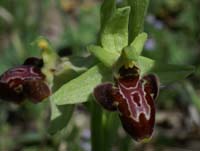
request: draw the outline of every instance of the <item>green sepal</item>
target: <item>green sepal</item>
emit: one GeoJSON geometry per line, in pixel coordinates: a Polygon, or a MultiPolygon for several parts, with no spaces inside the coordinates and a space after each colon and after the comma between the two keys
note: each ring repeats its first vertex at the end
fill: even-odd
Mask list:
{"type": "Polygon", "coordinates": [[[122,53],[124,54],[124,58],[125,58],[127,62],[133,61],[137,61],[138,57],[139,57],[137,53],[135,48],[130,46],[128,46],[124,48],[122,53]]]}
{"type": "MultiPolygon", "coordinates": [[[[131,47],[135,48],[133,49],[135,52],[135,58],[138,58],[141,54],[143,50],[145,43],[147,39],[147,34],[143,32],[144,33],[140,33],[134,40],[130,45],[130,47],[131,47]]],[[[134,60],[137,61],[137,60],[138,59],[134,60]]]]}
{"type": "Polygon", "coordinates": [[[146,33],[142,33],[138,35],[131,44],[123,49],[125,57],[126,57],[127,61],[132,61],[137,62],[138,58],[141,54],[145,43],[147,39],[147,35],[146,33]]]}

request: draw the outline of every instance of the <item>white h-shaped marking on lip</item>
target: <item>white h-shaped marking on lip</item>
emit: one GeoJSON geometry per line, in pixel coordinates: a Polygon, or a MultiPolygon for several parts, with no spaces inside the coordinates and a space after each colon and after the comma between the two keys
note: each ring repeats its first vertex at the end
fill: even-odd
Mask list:
{"type": "Polygon", "coordinates": [[[140,114],[142,114],[143,113],[147,119],[148,121],[150,118],[151,108],[149,104],[147,102],[146,97],[145,99],[146,94],[144,90],[144,85],[143,83],[141,87],[143,94],[140,93],[142,92],[137,90],[139,89],[140,91],[139,85],[140,79],[139,79],[134,87],[127,87],[122,84],[123,83],[118,82],[119,86],[119,92],[124,100],[125,100],[128,107],[128,110],[130,114],[129,116],[131,116],[129,117],[138,122],[139,122],[139,118],[140,114]],[[139,103],[144,106],[142,106],[138,106],[136,102],[135,103],[133,95],[137,93],[139,97],[139,103]],[[130,106],[132,105],[129,103],[133,103],[133,104],[136,108],[136,117],[134,116],[130,106]],[[124,89],[130,93],[130,98],[128,98],[124,95],[123,90],[124,89]],[[145,112],[144,105],[146,105],[147,108],[147,112],[145,112]],[[145,101],[142,101],[143,100],[145,101]]]}
{"type": "Polygon", "coordinates": [[[34,80],[37,79],[41,79],[41,78],[38,73],[35,72],[33,67],[28,67],[30,68],[23,68],[11,69],[11,71],[7,71],[3,76],[0,81],[3,83],[9,83],[11,80],[18,79],[24,80],[28,78],[26,76],[24,77],[23,78],[22,74],[31,75],[33,75],[29,77],[34,80]],[[14,73],[17,75],[9,76],[7,75],[11,74],[14,73]]]}

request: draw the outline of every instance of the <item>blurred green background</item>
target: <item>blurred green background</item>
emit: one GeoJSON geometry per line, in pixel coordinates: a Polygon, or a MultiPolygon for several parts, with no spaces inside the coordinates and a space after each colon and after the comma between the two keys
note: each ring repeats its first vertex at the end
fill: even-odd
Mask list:
{"type": "MultiPolygon", "coordinates": [[[[135,150],[144,151],[156,150],[161,151],[172,151],[181,150],[196,151],[200,150],[200,51],[200,12],[200,0],[151,0],[146,18],[144,30],[149,36],[142,54],[158,61],[166,63],[194,65],[197,68],[195,73],[183,81],[179,81],[169,85],[161,85],[160,95],[156,103],[157,107],[156,128],[152,139],[149,143],[141,144],[136,143],[127,136],[119,124],[118,133],[118,137],[113,138],[113,142],[112,151],[131,151],[135,150]]],[[[40,35],[47,37],[60,55],[89,56],[86,50],[86,46],[96,42],[98,36],[99,24],[99,11],[101,0],[34,0],[30,1],[24,0],[0,0],[0,75],[9,68],[21,64],[28,56],[39,56],[39,51],[30,44],[40,35]]],[[[83,105],[78,105],[67,128],[54,136],[50,136],[47,132],[47,128],[49,123],[50,109],[48,101],[37,105],[32,104],[27,102],[21,106],[19,106],[0,100],[0,151],[90,151],[90,115],[87,110],[83,105]]],[[[126,3],[119,0],[117,5],[122,6],[126,3]]]]}

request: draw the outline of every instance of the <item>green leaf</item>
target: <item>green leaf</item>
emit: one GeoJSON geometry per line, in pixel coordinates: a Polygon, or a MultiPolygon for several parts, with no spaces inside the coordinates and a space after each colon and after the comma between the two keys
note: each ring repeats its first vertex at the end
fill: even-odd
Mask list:
{"type": "Polygon", "coordinates": [[[120,53],[123,48],[128,45],[128,25],[129,17],[130,7],[124,7],[126,8],[121,8],[117,9],[113,15],[111,17],[105,26],[101,34],[101,43],[103,47],[104,48],[109,51],[116,51],[120,53]]]}
{"type": "Polygon", "coordinates": [[[113,51],[109,51],[99,46],[91,45],[87,48],[95,57],[97,57],[105,66],[110,67],[114,66],[113,65],[119,57],[121,55],[115,51],[111,52],[113,51]]]}
{"type": "Polygon", "coordinates": [[[150,72],[155,73],[157,74],[162,84],[166,84],[181,80],[185,79],[187,76],[194,72],[194,68],[193,66],[185,65],[178,65],[168,64],[164,64],[160,62],[155,62],[154,60],[141,56],[140,56],[138,60],[138,64],[140,68],[141,72],[142,76],[143,75],[150,72]]]}
{"type": "Polygon", "coordinates": [[[104,0],[101,7],[101,14],[100,12],[101,18],[101,28],[102,30],[105,26],[105,25],[113,14],[115,12],[116,8],[116,0],[104,0]]]}
{"type": "Polygon", "coordinates": [[[106,80],[112,76],[109,70],[103,64],[99,64],[94,66],[87,71],[76,78],[72,80],[65,84],[53,94],[51,98],[53,102],[57,105],[60,105],[73,104],[85,102],[87,101],[94,88],[103,81],[106,80]]]}
{"type": "Polygon", "coordinates": [[[161,83],[165,84],[170,83],[177,81],[183,80],[184,79],[188,76],[194,72],[194,68],[193,66],[185,65],[178,65],[168,64],[156,63],[156,66],[154,66],[153,71],[154,72],[159,76],[161,83]]]}
{"type": "Polygon", "coordinates": [[[51,102],[51,119],[50,124],[48,130],[50,134],[54,134],[59,131],[60,131],[67,126],[67,125],[70,120],[73,113],[74,107],[74,105],[70,105],[56,106],[53,102],[52,100],[51,102]]]}
{"type": "Polygon", "coordinates": [[[131,6],[130,18],[129,25],[129,43],[131,43],[139,33],[143,30],[143,26],[146,12],[148,7],[149,0],[126,0],[128,1],[128,5],[131,6]]]}
{"type": "Polygon", "coordinates": [[[191,83],[187,81],[187,82],[184,83],[184,86],[190,98],[190,99],[195,106],[198,110],[199,112],[200,110],[200,99],[198,94],[196,93],[194,88],[191,83]]]}
{"type": "Polygon", "coordinates": [[[51,111],[51,120],[53,120],[60,116],[61,116],[61,112],[60,111],[56,105],[53,101],[54,100],[50,99],[51,111]]]}

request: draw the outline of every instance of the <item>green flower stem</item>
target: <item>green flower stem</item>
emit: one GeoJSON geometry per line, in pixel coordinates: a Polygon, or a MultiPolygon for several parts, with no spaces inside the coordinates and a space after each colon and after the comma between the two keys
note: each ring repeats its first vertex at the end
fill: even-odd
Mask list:
{"type": "Polygon", "coordinates": [[[91,118],[91,137],[92,147],[92,151],[111,151],[113,142],[115,141],[115,138],[117,138],[117,131],[120,121],[119,123],[119,119],[117,113],[109,113],[101,109],[101,108],[95,101],[91,101],[91,113],[92,111],[91,118]]]}
{"type": "Polygon", "coordinates": [[[103,114],[102,114],[103,112],[101,108],[93,101],[91,101],[91,113],[92,111],[91,118],[91,139],[92,147],[92,151],[107,151],[105,150],[104,141],[105,141],[104,138],[104,130],[102,126],[103,126],[103,114]]]}
{"type": "Polygon", "coordinates": [[[118,114],[117,112],[112,112],[114,113],[104,111],[103,114],[103,121],[104,137],[104,141],[105,151],[110,151],[112,150],[112,146],[115,141],[116,141],[117,135],[117,131],[120,123],[119,119],[118,114]]]}

